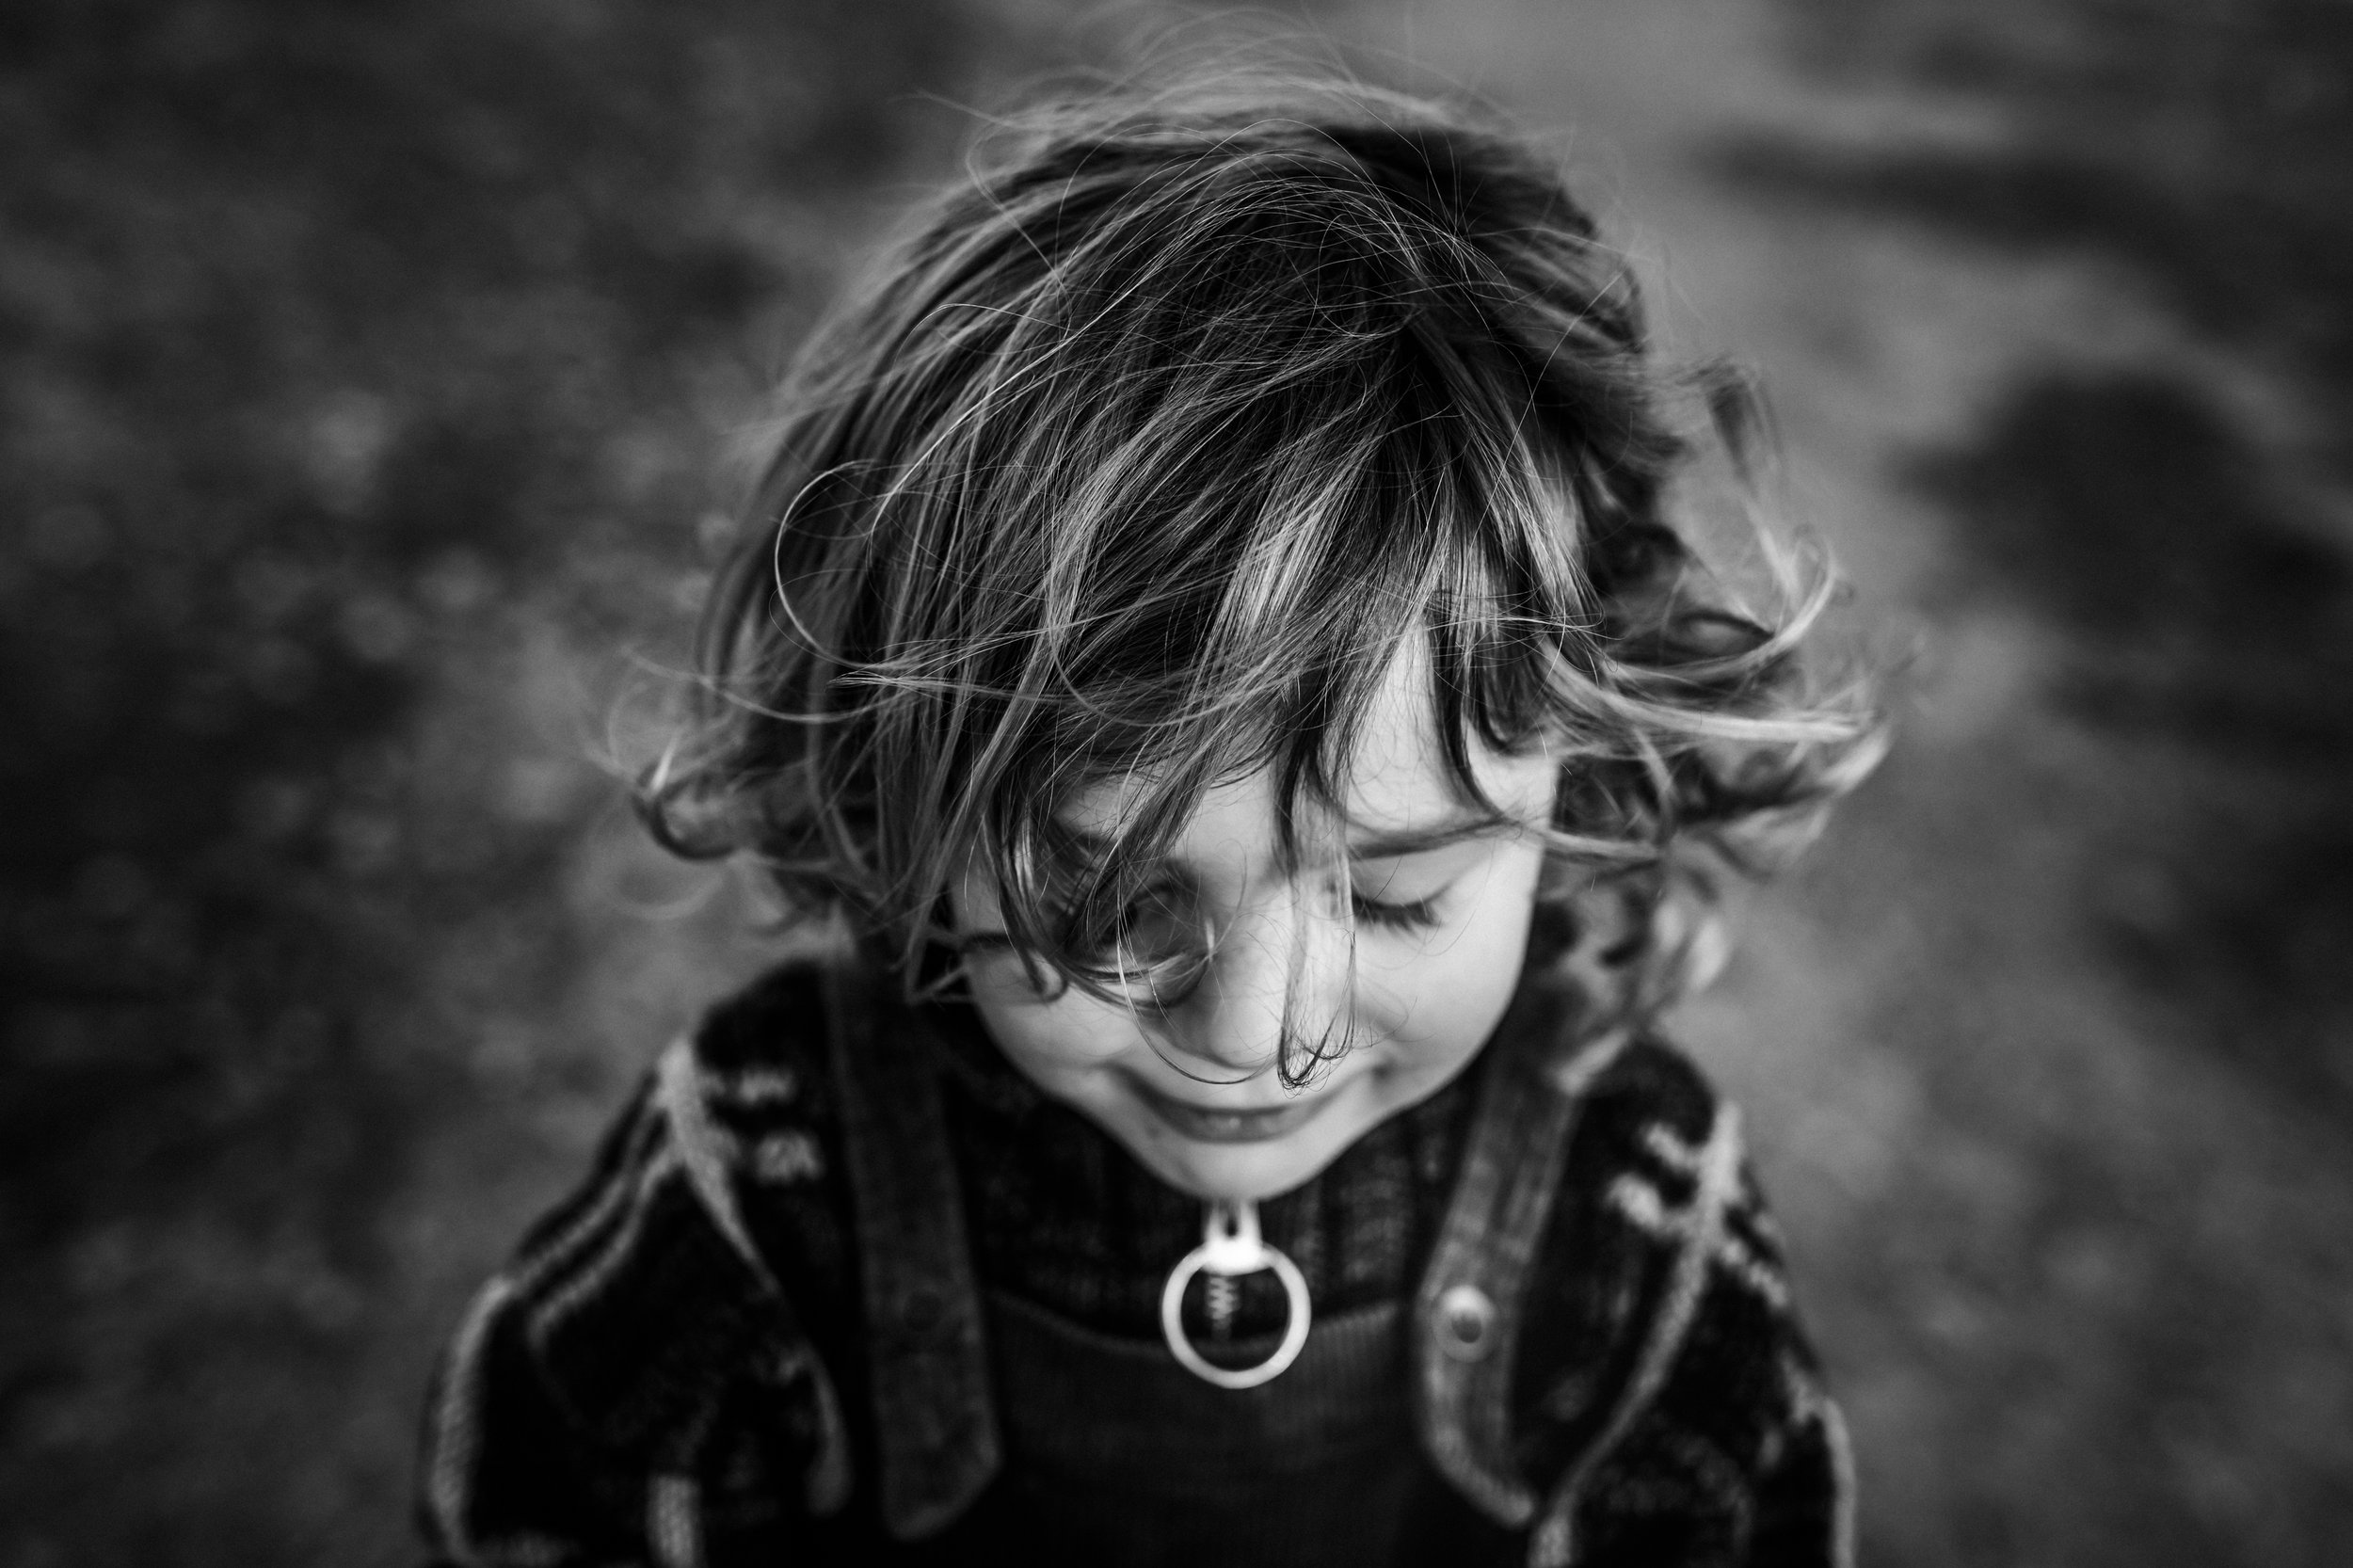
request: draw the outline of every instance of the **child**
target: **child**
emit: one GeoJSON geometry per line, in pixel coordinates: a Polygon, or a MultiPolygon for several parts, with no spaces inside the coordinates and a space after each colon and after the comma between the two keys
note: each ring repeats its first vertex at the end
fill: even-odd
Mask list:
{"type": "Polygon", "coordinates": [[[746,537],[709,612],[707,706],[645,786],[655,832],[682,853],[755,856],[798,912],[834,917],[839,952],[781,968],[665,1053],[577,1195],[544,1221],[463,1323],[428,1410],[422,1512],[441,1559],[463,1563],[1808,1564],[1845,1561],[1849,1496],[1841,1428],[1791,1315],[1776,1241],[1741,1165],[1733,1113],[1648,1027],[1709,951],[1708,863],[1746,864],[1804,828],[1868,766],[1873,735],[1850,706],[1810,698],[1793,659],[1820,595],[1777,616],[1733,604],[1670,525],[1663,489],[1681,459],[1625,268],[1532,150],[1449,108],[1356,88],[1296,83],[1073,101],[1024,120],[936,207],[805,359],[746,537]]]}

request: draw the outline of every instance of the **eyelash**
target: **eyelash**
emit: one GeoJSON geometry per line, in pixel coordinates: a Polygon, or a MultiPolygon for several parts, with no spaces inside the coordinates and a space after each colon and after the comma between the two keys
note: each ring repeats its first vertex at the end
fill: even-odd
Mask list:
{"type": "Polygon", "coordinates": [[[1357,918],[1377,926],[1400,930],[1427,930],[1438,924],[1436,907],[1439,899],[1436,894],[1407,904],[1389,904],[1366,898],[1360,894],[1352,896],[1352,908],[1357,918]]]}
{"type": "MultiPolygon", "coordinates": [[[[1369,898],[1360,893],[1351,895],[1352,912],[1356,919],[1378,928],[1399,931],[1424,931],[1433,929],[1440,923],[1438,905],[1446,888],[1421,899],[1406,903],[1390,903],[1369,898]]],[[[1126,925],[1129,910],[1123,910],[1121,924],[1126,925]]]]}

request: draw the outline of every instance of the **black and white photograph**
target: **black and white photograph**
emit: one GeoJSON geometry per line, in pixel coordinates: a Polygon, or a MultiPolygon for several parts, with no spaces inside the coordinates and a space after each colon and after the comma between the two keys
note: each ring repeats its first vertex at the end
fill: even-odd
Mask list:
{"type": "Polygon", "coordinates": [[[0,18],[0,1568],[2329,1568],[2353,1559],[2353,7],[2341,0],[12,0],[0,18]]]}

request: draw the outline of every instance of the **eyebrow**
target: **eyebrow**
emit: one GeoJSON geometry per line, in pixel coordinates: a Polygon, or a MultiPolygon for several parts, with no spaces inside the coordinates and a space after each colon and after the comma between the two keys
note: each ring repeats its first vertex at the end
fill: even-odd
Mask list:
{"type": "MultiPolygon", "coordinates": [[[[1425,827],[1382,831],[1352,836],[1347,842],[1348,858],[1359,861],[1398,858],[1447,847],[1456,843],[1513,831],[1525,824],[1502,813],[1477,812],[1458,815],[1425,827]]],[[[1108,854],[1112,840],[1084,829],[1066,828],[1071,840],[1089,854],[1108,854]]]]}
{"type": "Polygon", "coordinates": [[[1367,860],[1401,857],[1441,848],[1460,842],[1507,832],[1520,825],[1510,817],[1498,814],[1481,813],[1454,818],[1424,828],[1403,829],[1352,837],[1347,843],[1351,859],[1367,860]]]}

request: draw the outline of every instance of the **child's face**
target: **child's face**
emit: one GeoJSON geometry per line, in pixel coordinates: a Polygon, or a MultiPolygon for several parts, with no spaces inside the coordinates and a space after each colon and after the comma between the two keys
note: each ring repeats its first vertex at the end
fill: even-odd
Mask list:
{"type": "MultiPolygon", "coordinates": [[[[1424,662],[1414,656],[1397,661],[1355,752],[1346,829],[1354,895],[1354,963],[1335,865],[1282,866],[1273,784],[1263,774],[1211,789],[1172,848],[1171,864],[1198,892],[1220,937],[1197,986],[1164,1011],[1131,1011],[1070,986],[1043,999],[1009,952],[972,960],[972,995],[990,1033],[1016,1067],[1045,1092],[1087,1114],[1163,1180],[1204,1198],[1263,1198],[1301,1185],[1372,1128],[1433,1093],[1469,1063],[1501,1016],[1518,980],[1544,846],[1538,832],[1553,806],[1556,766],[1546,754],[1512,758],[1473,747],[1480,781],[1512,822],[1483,831],[1451,788],[1429,714],[1424,662]],[[1295,976],[1292,1030],[1311,1042],[1328,1026],[1352,1025],[1353,1045],[1301,1090],[1286,1090],[1275,1071],[1288,987],[1295,976]]],[[[994,887],[975,873],[957,889],[954,914],[965,931],[1000,930],[994,887]]],[[[1073,829],[1100,832],[1116,820],[1125,791],[1112,785],[1080,795],[1063,814],[1073,829]]]]}

